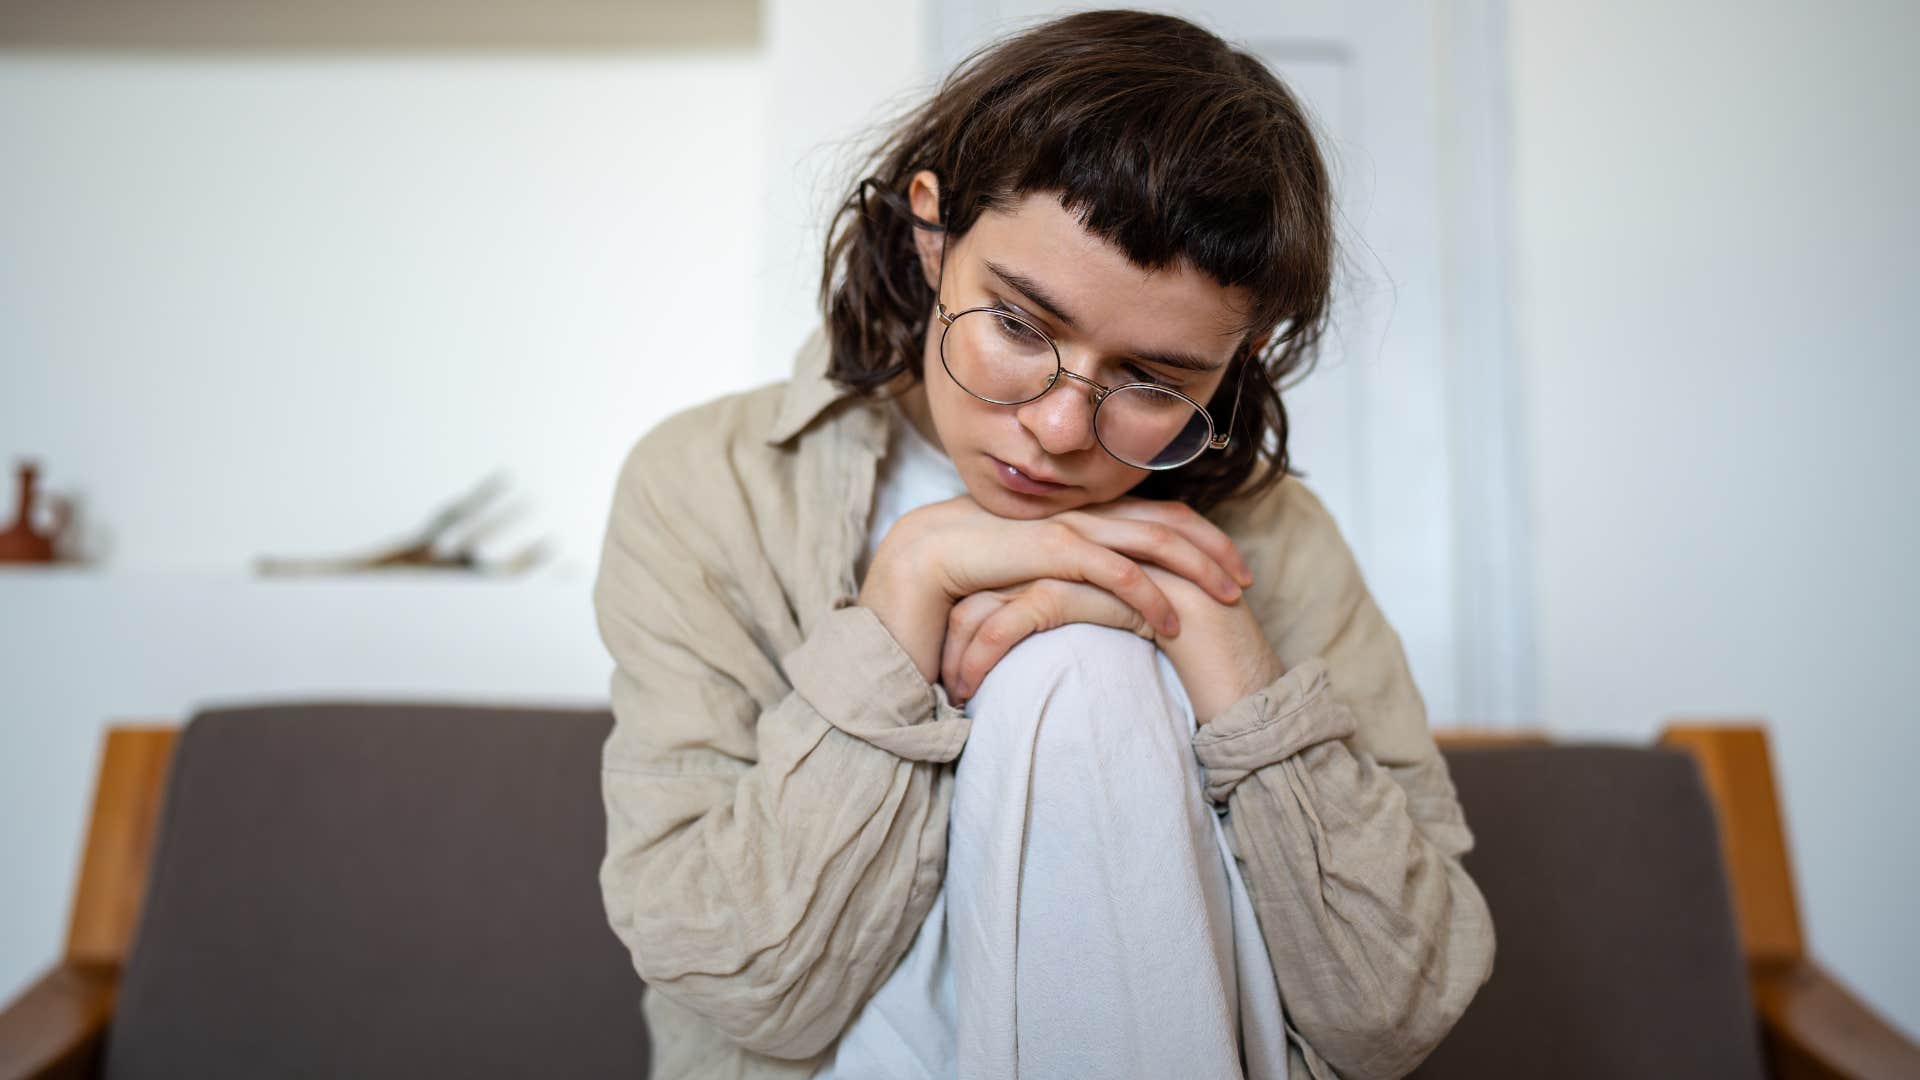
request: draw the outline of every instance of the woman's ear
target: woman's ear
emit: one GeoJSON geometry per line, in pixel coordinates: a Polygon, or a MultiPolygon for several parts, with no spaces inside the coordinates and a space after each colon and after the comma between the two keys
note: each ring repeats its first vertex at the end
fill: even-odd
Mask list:
{"type": "MultiPolygon", "coordinates": [[[[923,169],[916,172],[909,181],[908,199],[914,216],[925,222],[937,223],[941,222],[939,183],[937,175],[932,170],[923,169]]],[[[923,276],[930,288],[937,287],[941,253],[946,235],[941,231],[916,225],[912,230],[915,245],[922,264],[923,276]]]]}

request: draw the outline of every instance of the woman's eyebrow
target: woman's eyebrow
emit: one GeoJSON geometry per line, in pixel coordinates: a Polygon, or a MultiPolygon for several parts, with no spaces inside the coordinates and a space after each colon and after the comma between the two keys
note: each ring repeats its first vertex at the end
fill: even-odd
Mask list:
{"type": "MultiPolygon", "coordinates": [[[[1042,285],[1030,277],[989,259],[983,262],[989,272],[1055,319],[1077,332],[1082,327],[1042,285]]],[[[1128,355],[1138,359],[1171,368],[1204,373],[1219,370],[1223,365],[1196,354],[1182,351],[1146,350],[1131,350],[1128,355]]]]}

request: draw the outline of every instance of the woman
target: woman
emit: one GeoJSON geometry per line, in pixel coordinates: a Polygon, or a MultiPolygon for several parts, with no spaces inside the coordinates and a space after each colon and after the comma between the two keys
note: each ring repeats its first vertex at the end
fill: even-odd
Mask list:
{"type": "Polygon", "coordinates": [[[826,325],[801,348],[792,379],[683,410],[640,438],[621,469],[594,594],[601,634],[616,662],[602,782],[610,830],[600,880],[610,922],[643,979],[659,1076],[849,1076],[908,1063],[927,1075],[1164,1075],[1323,1076],[1403,1076],[1439,1044],[1490,972],[1495,942],[1486,904],[1459,861],[1473,844],[1396,635],[1374,603],[1334,522],[1288,467],[1279,383],[1309,363],[1325,322],[1333,249],[1326,175],[1301,109],[1262,64],[1186,21],[1142,12],[1091,12],[1054,20],[974,54],[894,128],[836,218],[821,288],[826,325]]]}

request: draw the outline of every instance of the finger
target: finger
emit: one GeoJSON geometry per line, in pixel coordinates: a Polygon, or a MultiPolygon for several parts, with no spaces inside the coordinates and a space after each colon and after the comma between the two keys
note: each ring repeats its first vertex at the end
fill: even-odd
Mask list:
{"type": "Polygon", "coordinates": [[[1150,641],[1155,640],[1153,630],[1140,613],[1114,595],[1089,584],[1044,578],[997,608],[976,626],[956,666],[963,696],[969,696],[1013,646],[1031,634],[1073,623],[1091,623],[1126,630],[1150,641]]]}
{"type": "Polygon", "coordinates": [[[930,533],[937,538],[925,560],[952,604],[978,591],[1018,586],[1044,577],[1085,582],[1109,591],[1139,611],[1154,626],[1169,637],[1179,634],[1178,610],[1166,593],[1143,572],[1141,564],[1112,548],[1092,541],[1056,517],[1028,520],[1002,519],[980,510],[970,536],[930,533]]]}
{"type": "Polygon", "coordinates": [[[1204,551],[1213,556],[1244,588],[1253,585],[1250,566],[1239,547],[1225,531],[1187,504],[1176,500],[1148,499],[1135,496],[1126,496],[1105,504],[1099,504],[1122,516],[1161,522],[1179,530],[1204,551]]]}
{"type": "Polygon", "coordinates": [[[1188,578],[1223,604],[1232,604],[1243,591],[1227,568],[1175,526],[1158,520],[1109,516],[1072,509],[1054,516],[1091,540],[1137,559],[1151,562],[1188,578]]]}
{"type": "Polygon", "coordinates": [[[946,635],[942,648],[940,678],[948,690],[949,697],[958,700],[960,696],[959,668],[961,655],[979,623],[1007,602],[1007,597],[995,591],[981,591],[963,598],[951,607],[946,635]]]}
{"type": "MultiPolygon", "coordinates": [[[[1032,590],[1040,592],[1033,600],[1046,615],[1051,627],[1077,623],[1092,623],[1126,630],[1149,640],[1155,640],[1154,629],[1139,612],[1111,593],[1090,584],[1056,579],[1043,579],[1032,586],[1032,590]]],[[[1153,580],[1158,580],[1156,568],[1143,566],[1153,580]]]]}
{"type": "Polygon", "coordinates": [[[1177,610],[1164,591],[1148,577],[1140,563],[1108,546],[1089,539],[1066,524],[1055,521],[1043,536],[1047,537],[1040,546],[1043,561],[1053,564],[1033,577],[1049,577],[1085,582],[1099,587],[1116,596],[1143,614],[1150,623],[1169,636],[1177,636],[1179,629],[1177,610]]]}
{"type": "Polygon", "coordinates": [[[965,648],[959,663],[960,686],[963,696],[970,696],[991,670],[1015,644],[1041,629],[1051,628],[1047,612],[1035,590],[1029,590],[1000,607],[979,624],[965,648]]]}
{"type": "Polygon", "coordinates": [[[1254,568],[1226,530],[1214,524],[1197,509],[1177,500],[1134,500],[1144,506],[1141,512],[1156,516],[1156,521],[1164,521],[1185,533],[1204,552],[1211,553],[1244,588],[1251,588],[1254,583],[1254,568]]]}

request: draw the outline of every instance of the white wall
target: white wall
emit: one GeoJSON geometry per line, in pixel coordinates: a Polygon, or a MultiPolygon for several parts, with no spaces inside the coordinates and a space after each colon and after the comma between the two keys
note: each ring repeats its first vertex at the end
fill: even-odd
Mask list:
{"type": "Polygon", "coordinates": [[[1920,304],[1920,67],[1920,5],[1592,2],[1513,3],[1518,335],[1525,368],[1544,716],[1558,732],[1646,737],[1674,713],[1759,714],[1768,717],[1809,944],[1838,974],[1909,1033],[1920,1036],[1920,849],[1912,770],[1920,757],[1920,697],[1907,677],[1920,636],[1920,501],[1914,497],[1920,377],[1909,325],[1920,304]]]}
{"type": "Polygon", "coordinates": [[[94,513],[89,546],[118,570],[239,568],[255,555],[331,552],[403,533],[498,466],[534,501],[522,534],[556,533],[567,570],[581,572],[594,555],[618,451],[668,403],[695,399],[749,371],[746,272],[759,189],[760,62],[745,52],[668,57],[7,57],[0,59],[0,251],[0,346],[10,389],[0,401],[1,452],[42,454],[50,483],[83,494],[94,513]]]}
{"type": "Polygon", "coordinates": [[[604,704],[609,662],[595,632],[588,592],[617,467],[631,441],[669,410],[759,381],[765,365],[752,356],[755,240],[762,195],[763,60],[748,46],[716,51],[536,55],[0,53],[0,516],[11,516],[15,455],[40,456],[46,485],[82,498],[92,571],[0,571],[0,867],[0,999],[55,959],[62,940],[103,722],[121,719],[181,720],[197,706],[252,696],[337,695],[604,704]],[[487,545],[499,553],[548,535],[557,560],[526,580],[254,581],[253,556],[348,553],[401,537],[496,467],[508,471],[523,516],[487,545]]]}
{"type": "Polygon", "coordinates": [[[763,225],[757,236],[755,347],[760,381],[786,377],[792,352],[821,321],[817,298],[827,223],[835,207],[854,190],[848,179],[867,174],[854,168],[879,134],[869,128],[931,92],[928,71],[929,3],[918,1],[876,5],[862,0],[762,0],[766,63],[763,225]]]}

